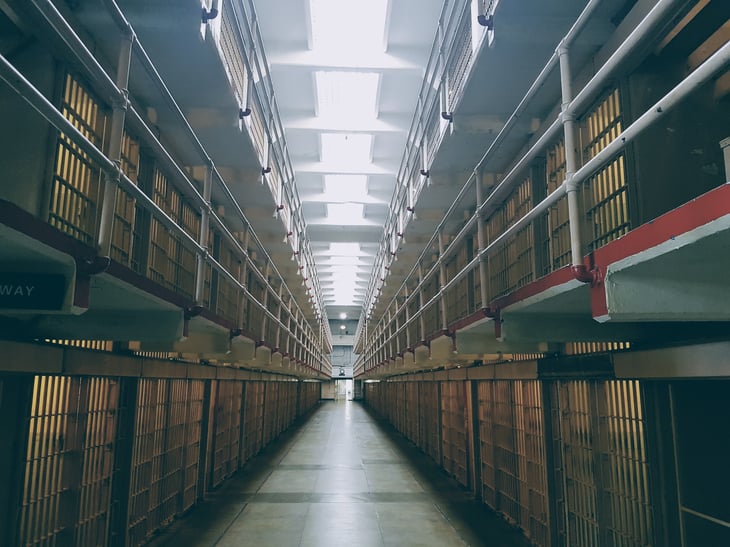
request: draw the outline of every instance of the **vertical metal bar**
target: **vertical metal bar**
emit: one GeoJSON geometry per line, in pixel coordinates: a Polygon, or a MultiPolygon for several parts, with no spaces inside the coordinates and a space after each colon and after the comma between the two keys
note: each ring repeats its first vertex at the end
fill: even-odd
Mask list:
{"type": "Polygon", "coordinates": [[[209,447],[212,443],[210,438],[211,426],[211,413],[212,385],[215,380],[205,380],[202,401],[202,412],[200,434],[200,450],[198,472],[198,479],[197,483],[198,487],[196,498],[198,502],[204,501],[207,487],[206,476],[207,478],[209,447]]]}
{"type": "Polygon", "coordinates": [[[572,93],[572,80],[569,50],[566,42],[562,40],[557,50],[559,59],[562,97],[561,108],[565,147],[566,186],[568,205],[569,226],[571,245],[571,265],[576,266],[582,266],[583,262],[581,241],[578,196],[578,185],[574,182],[573,177],[577,169],[576,126],[575,114],[568,108],[573,98],[572,93]]]}
{"type": "Polygon", "coordinates": [[[478,176],[475,176],[477,209],[476,209],[478,218],[477,223],[477,238],[478,246],[479,266],[480,292],[481,308],[486,309],[488,306],[488,283],[487,260],[486,254],[481,253],[486,246],[486,238],[484,220],[485,215],[481,207],[484,201],[483,194],[483,182],[484,176],[482,172],[479,172],[478,176]]]}
{"type": "Polygon", "coordinates": [[[130,377],[128,378],[120,378],[120,390],[117,414],[117,425],[115,434],[114,469],[111,484],[111,498],[110,539],[109,543],[110,547],[122,547],[126,546],[127,525],[129,518],[129,507],[132,473],[135,427],[138,409],[137,405],[139,382],[138,378],[130,377]]]}
{"type": "Polygon", "coordinates": [[[674,386],[670,384],[669,389],[669,408],[670,412],[672,445],[673,457],[675,465],[675,475],[677,498],[677,513],[680,535],[680,539],[682,547],[686,547],[686,533],[684,527],[684,516],[681,509],[683,505],[682,498],[682,484],[680,474],[680,469],[679,450],[677,442],[676,407],[674,392],[674,386]]]}
{"type": "Polygon", "coordinates": [[[122,35],[117,69],[116,84],[121,91],[121,97],[114,101],[111,127],[109,141],[109,149],[108,156],[116,164],[116,170],[113,176],[106,171],[98,239],[99,253],[103,256],[109,256],[111,252],[117,195],[117,190],[121,174],[122,146],[126,113],[129,104],[128,95],[128,84],[130,68],[132,47],[135,37],[131,27],[127,27],[122,35]]]}
{"type": "Polygon", "coordinates": [[[425,329],[426,331],[424,313],[422,308],[425,300],[424,296],[423,281],[423,267],[421,262],[419,260],[418,267],[418,276],[419,284],[418,282],[419,290],[418,294],[419,306],[419,311],[417,312],[419,316],[420,336],[419,341],[425,341],[425,329]]]}
{"type": "Polygon", "coordinates": [[[440,296],[439,301],[441,320],[441,329],[446,330],[448,325],[446,303],[446,292],[442,290],[446,283],[446,267],[443,259],[444,253],[444,237],[446,237],[440,229],[438,235],[439,259],[439,294],[440,296]]]}
{"type": "Polygon", "coordinates": [[[204,286],[206,257],[208,253],[209,235],[209,223],[211,208],[212,181],[214,174],[214,166],[211,160],[207,166],[204,181],[203,192],[204,204],[201,208],[201,215],[199,233],[199,244],[204,250],[204,254],[200,253],[196,253],[195,291],[194,298],[195,302],[199,304],[203,302],[203,294],[204,286]]]}

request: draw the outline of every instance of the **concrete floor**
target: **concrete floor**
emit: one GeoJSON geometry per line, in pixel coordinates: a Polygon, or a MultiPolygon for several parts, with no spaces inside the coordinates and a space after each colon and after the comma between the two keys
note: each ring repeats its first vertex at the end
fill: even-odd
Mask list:
{"type": "Polygon", "coordinates": [[[439,546],[486,545],[496,547],[522,547],[528,545],[520,535],[495,515],[473,501],[429,459],[389,427],[380,423],[356,401],[325,402],[302,424],[292,428],[249,463],[205,502],[153,541],[153,547],[334,546],[439,546]]]}

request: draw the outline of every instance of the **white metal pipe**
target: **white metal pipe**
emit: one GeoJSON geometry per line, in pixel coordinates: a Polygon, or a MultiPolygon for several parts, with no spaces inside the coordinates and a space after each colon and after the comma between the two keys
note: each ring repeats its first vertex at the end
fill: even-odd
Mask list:
{"type": "Polygon", "coordinates": [[[578,163],[578,153],[576,139],[576,125],[574,115],[567,110],[573,98],[572,93],[572,78],[570,64],[570,55],[568,47],[565,43],[561,43],[558,48],[558,53],[560,65],[561,91],[562,100],[561,105],[564,139],[566,174],[565,182],[568,204],[569,231],[571,250],[571,262],[574,267],[583,267],[583,260],[580,227],[581,212],[578,202],[578,186],[573,179],[578,163]]]}
{"type": "Polygon", "coordinates": [[[205,204],[200,208],[201,216],[199,230],[199,245],[205,250],[205,254],[197,255],[195,281],[195,291],[194,298],[197,303],[203,302],[203,295],[205,276],[205,266],[207,255],[209,252],[209,239],[211,204],[211,199],[213,172],[214,167],[211,162],[206,168],[203,189],[203,197],[205,204]]]}
{"type": "Polygon", "coordinates": [[[591,105],[611,75],[636,49],[652,32],[657,26],[667,21],[674,13],[676,7],[687,2],[687,0],[659,0],[656,4],[644,18],[626,38],[584,87],[577,94],[566,110],[577,118],[591,105]]]}
{"type": "Polygon", "coordinates": [[[134,35],[130,27],[126,32],[122,33],[119,53],[116,80],[116,87],[121,90],[121,96],[113,101],[113,108],[112,119],[109,137],[109,148],[108,155],[118,167],[113,176],[107,172],[104,178],[104,185],[98,237],[98,252],[103,256],[110,256],[111,252],[117,195],[117,190],[121,173],[122,149],[126,113],[129,103],[127,90],[128,86],[131,60],[132,46],[134,35]]]}
{"type": "MultiPolygon", "coordinates": [[[[485,221],[483,215],[479,212],[483,197],[483,179],[481,173],[476,179],[476,215],[478,224],[477,229],[478,254],[486,246],[485,221]]],[[[480,298],[482,308],[488,307],[488,293],[487,289],[488,277],[486,258],[482,258],[479,262],[480,298]]]]}

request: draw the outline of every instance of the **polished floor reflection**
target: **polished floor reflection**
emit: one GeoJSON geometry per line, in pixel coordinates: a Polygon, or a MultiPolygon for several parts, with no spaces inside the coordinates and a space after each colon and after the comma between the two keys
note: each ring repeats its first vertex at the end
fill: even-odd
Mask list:
{"type": "Polygon", "coordinates": [[[483,545],[506,547],[526,545],[519,535],[498,518],[477,504],[425,456],[386,426],[379,423],[357,401],[324,402],[306,422],[286,433],[210,497],[208,501],[152,543],[156,546],[194,547],[291,546],[438,546],[483,545]]]}

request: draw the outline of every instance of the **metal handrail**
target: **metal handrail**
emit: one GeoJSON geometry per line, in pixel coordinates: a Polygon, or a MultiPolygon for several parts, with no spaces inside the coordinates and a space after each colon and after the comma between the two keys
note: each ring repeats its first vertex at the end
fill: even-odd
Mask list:
{"type": "MultiPolygon", "coordinates": [[[[102,153],[70,124],[65,123],[66,119],[3,57],[3,67],[10,78],[3,77],[17,91],[24,81],[27,85],[21,93],[26,100],[58,129],[75,138],[84,138],[77,143],[84,149],[89,148],[89,154],[102,168],[105,172],[116,174],[119,168],[102,153]]],[[[100,82],[107,94],[115,100],[126,99],[126,95],[110,80],[103,69],[52,4],[48,3],[41,5],[33,0],[33,4],[43,15],[47,22],[62,38],[71,51],[89,72],[95,82],[100,82]]],[[[124,175],[120,174],[119,178],[122,189],[139,200],[141,205],[161,219],[161,223],[181,238],[182,242],[200,256],[207,256],[206,251],[155,204],[152,200],[124,175]]],[[[148,72],[156,75],[160,86],[164,89],[163,94],[174,106],[173,110],[177,111],[189,133],[205,158],[209,159],[205,151],[166,88],[159,75],[137,40],[135,39],[136,48],[148,72]]],[[[186,193],[199,207],[209,207],[195,187],[158,141],[157,146],[165,152],[161,157],[173,168],[173,172],[186,183],[186,193]]],[[[123,30],[133,34],[130,26],[118,9],[111,13],[123,30]],[[115,17],[115,12],[122,17],[115,17]]],[[[130,108],[133,121],[141,128],[143,127],[147,137],[154,136],[136,111],[130,108]]],[[[228,229],[214,213],[210,216],[229,240],[236,240],[228,229]]],[[[252,263],[246,252],[238,246],[238,250],[243,258],[254,266],[253,270],[260,274],[256,265],[252,263]]],[[[240,216],[246,225],[251,226],[239,208],[240,216]]],[[[228,190],[220,174],[215,172],[223,187],[228,190]]],[[[307,334],[314,335],[311,326],[307,323],[307,334]]],[[[266,250],[251,230],[264,254],[266,250]]],[[[117,5],[109,0],[104,0],[107,5],[117,5]]],[[[277,270],[277,274],[283,283],[283,278],[277,270]]],[[[292,296],[295,307],[301,311],[292,296]]]]}
{"type": "Polygon", "coordinates": [[[399,216],[403,211],[409,188],[408,182],[405,177],[409,167],[412,151],[418,159],[418,151],[425,137],[425,131],[422,127],[422,119],[431,112],[433,106],[439,99],[441,84],[434,86],[435,82],[443,78],[447,68],[444,58],[449,58],[456,38],[456,23],[463,9],[467,4],[467,0],[446,0],[440,13],[436,35],[434,39],[426,66],[425,73],[417,99],[417,107],[412,118],[406,141],[406,147],[401,161],[396,179],[396,184],[390,202],[389,212],[380,246],[380,251],[374,265],[374,269],[370,279],[356,335],[357,340],[374,297],[382,267],[389,264],[390,254],[390,245],[389,240],[399,216]]]}
{"type": "MultiPolygon", "coordinates": [[[[696,87],[730,62],[730,44],[726,44],[664,97],[629,126],[600,152],[572,175],[572,184],[581,184],[587,180],[639,134],[696,87]]],[[[573,117],[584,110],[592,97],[586,90],[595,92],[613,72],[632,52],[651,29],[660,23],[677,1],[665,0],[657,5],[617,49],[571,102],[565,108],[573,117]]],[[[431,306],[483,260],[498,250],[515,233],[526,226],[566,194],[568,181],[564,181],[560,186],[484,248],[429,300],[421,309],[393,334],[379,344],[374,351],[380,350],[418,316],[431,306]]],[[[487,208],[496,204],[512,190],[518,174],[528,165],[527,156],[531,159],[555,137],[561,126],[563,113],[549,127],[487,198],[482,204],[477,204],[476,212],[459,233],[463,235],[466,227],[471,227],[487,208]]],[[[517,108],[522,108],[527,98],[536,90],[539,78],[547,78],[548,71],[555,68],[555,54],[548,62],[517,108]]],[[[563,47],[568,37],[572,41],[580,30],[575,28],[579,22],[585,25],[591,13],[584,17],[584,11],[562,42],[563,47]]],[[[462,189],[470,183],[474,174],[483,166],[494,147],[490,146],[478,163],[462,189]]],[[[445,257],[439,256],[436,264],[418,284],[413,292],[417,293],[433,273],[435,268],[445,257]]],[[[387,320],[383,317],[376,323],[376,328],[384,326],[387,320]]],[[[401,291],[415,270],[415,265],[401,287],[401,291]]],[[[445,216],[439,225],[439,229],[449,217],[445,216]]],[[[387,307],[391,306],[397,297],[397,293],[387,307]]],[[[585,9],[595,9],[590,3],[585,9]]],[[[439,234],[437,230],[430,242],[439,234]]]]}

